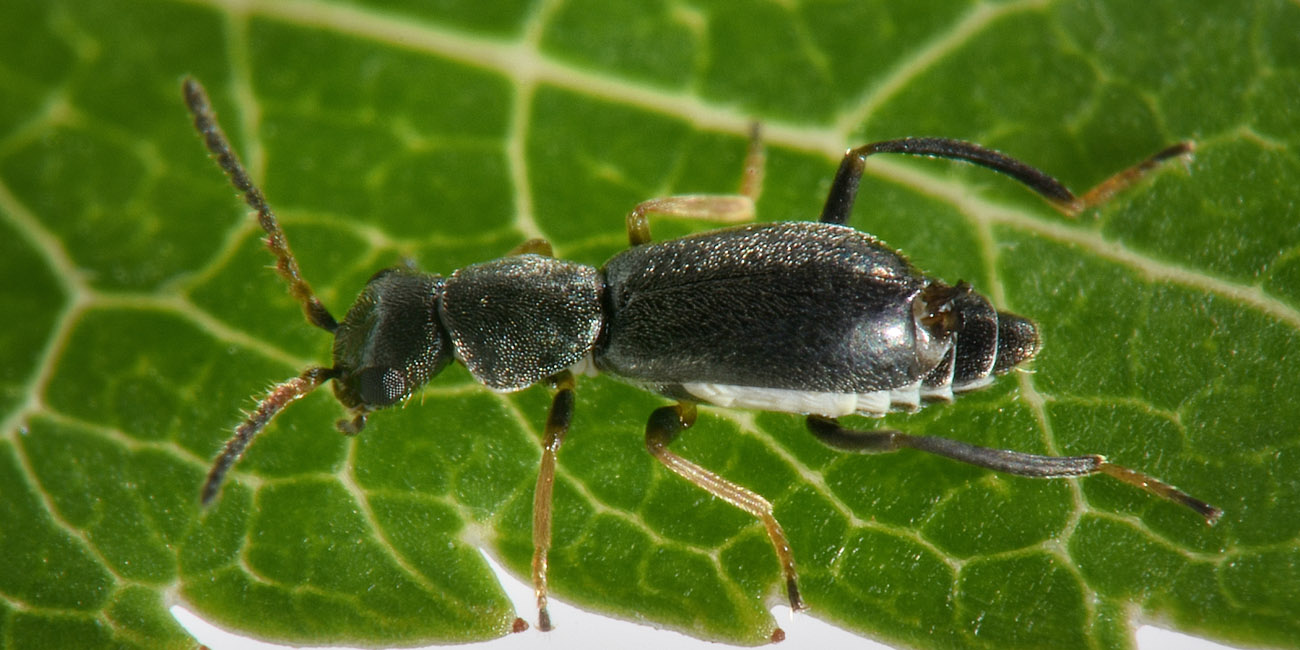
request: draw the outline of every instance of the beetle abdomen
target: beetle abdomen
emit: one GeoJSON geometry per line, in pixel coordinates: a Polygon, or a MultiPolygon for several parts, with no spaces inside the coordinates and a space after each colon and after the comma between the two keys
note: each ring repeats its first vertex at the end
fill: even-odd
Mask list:
{"type": "Polygon", "coordinates": [[[986,298],[972,291],[967,291],[953,298],[950,306],[954,321],[951,326],[952,346],[941,361],[927,374],[921,384],[920,395],[923,399],[951,401],[956,393],[962,393],[980,389],[992,383],[995,375],[1001,374],[1030,359],[1037,353],[1040,344],[1036,325],[1028,319],[1011,313],[996,311],[986,298]]]}
{"type": "Polygon", "coordinates": [[[917,409],[924,400],[951,400],[954,394],[983,387],[997,374],[1032,356],[1037,350],[1037,331],[1029,320],[994,310],[987,300],[964,285],[953,288],[919,274],[902,256],[866,234],[844,226],[805,222],[789,222],[732,228],[633,248],[614,257],[605,267],[605,326],[593,357],[598,369],[672,397],[731,407],[837,416],[853,413],[882,414],[893,409],[917,409]]]}
{"type": "Polygon", "coordinates": [[[709,384],[834,393],[870,393],[902,387],[919,381],[946,351],[916,332],[912,301],[927,282],[902,256],[865,234],[844,226],[806,222],[787,222],[731,228],[629,249],[606,263],[606,325],[594,354],[597,368],[635,382],[654,385],[709,384]]]}

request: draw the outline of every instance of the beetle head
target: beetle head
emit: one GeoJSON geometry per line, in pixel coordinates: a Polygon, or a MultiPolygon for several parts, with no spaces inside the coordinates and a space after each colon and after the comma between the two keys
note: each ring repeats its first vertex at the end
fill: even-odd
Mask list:
{"type": "Polygon", "coordinates": [[[333,351],[334,392],[337,399],[356,415],[352,421],[340,421],[339,429],[352,434],[362,428],[366,412],[392,405],[406,398],[444,368],[452,360],[451,343],[438,318],[438,304],[443,292],[443,277],[400,267],[393,267],[379,272],[372,277],[335,332],[333,351]]]}

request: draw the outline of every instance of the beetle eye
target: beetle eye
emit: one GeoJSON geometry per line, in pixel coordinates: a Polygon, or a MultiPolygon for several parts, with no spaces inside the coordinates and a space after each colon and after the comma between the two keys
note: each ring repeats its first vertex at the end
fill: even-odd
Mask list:
{"type": "Polygon", "coordinates": [[[366,405],[376,407],[389,406],[401,400],[413,387],[409,386],[407,378],[402,370],[394,368],[370,367],[354,374],[362,400],[366,405]]]}

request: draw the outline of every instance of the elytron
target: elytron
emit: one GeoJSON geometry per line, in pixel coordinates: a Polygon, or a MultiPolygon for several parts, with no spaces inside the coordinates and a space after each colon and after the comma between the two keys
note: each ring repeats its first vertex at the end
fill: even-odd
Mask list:
{"type": "MultiPolygon", "coordinates": [[[[884,152],[968,161],[1015,178],[1069,216],[1098,205],[1163,162],[1190,153],[1190,143],[1175,144],[1077,197],[1055,179],[1025,163],[971,143],[941,138],[889,139],[849,150],[841,161],[818,222],[749,223],[655,243],[649,234],[648,215],[705,216],[753,213],[754,182],[739,195],[691,195],[654,199],[637,205],[626,218],[630,246],[599,268],[553,258],[545,240],[528,240],[502,258],[464,267],[445,277],[400,266],[376,272],[341,322],[335,319],[304,280],[276,216],[235,155],[199,82],[186,78],[183,95],[205,144],[259,220],[280,272],[310,323],[334,334],[332,365],[311,367],[272,388],[235,432],[216,459],[200,493],[204,506],[216,498],[226,475],[252,440],[282,408],[328,381],[348,416],[336,424],[347,435],[362,431],[369,413],[404,401],[451,362],[463,364],[475,380],[494,391],[511,393],[544,381],[556,390],[546,422],[534,502],[532,574],[540,629],[549,630],[548,570],[556,455],[574,416],[575,374],[600,372],[675,401],[650,413],[644,436],[647,450],[668,469],[762,521],[779,562],[791,608],[804,609],[792,550],[768,500],[668,450],[673,440],[696,421],[697,404],[802,414],[812,435],[840,450],[875,453],[912,448],[1013,475],[1048,478],[1105,474],[1191,508],[1212,524],[1221,511],[1159,480],[1094,455],[1054,457],[981,447],[939,437],[843,428],[836,418],[854,414],[877,416],[896,410],[912,411],[983,387],[1034,357],[1040,347],[1038,327],[1025,317],[997,310],[963,281],[953,285],[920,273],[903,256],[871,236],[847,226],[867,157],[884,152]]],[[[754,136],[747,169],[751,178],[761,169],[761,150],[754,136]]]]}

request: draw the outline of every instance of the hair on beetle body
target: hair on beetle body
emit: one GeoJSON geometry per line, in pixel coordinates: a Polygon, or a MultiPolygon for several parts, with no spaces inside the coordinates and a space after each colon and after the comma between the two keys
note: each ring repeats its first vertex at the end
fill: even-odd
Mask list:
{"type": "Polygon", "coordinates": [[[575,373],[594,370],[676,401],[649,414],[645,447],[664,467],[761,521],[777,556],[791,609],[803,610],[793,552],[768,500],[668,450],[673,440],[696,421],[696,404],[803,414],[810,433],[831,447],[850,452],[877,453],[912,448],[1013,475],[1044,478],[1107,475],[1192,509],[1212,525],[1222,512],[1170,485],[1096,455],[1060,457],[1029,454],[893,430],[852,430],[838,424],[838,416],[918,409],[987,386],[994,378],[1034,358],[1041,345],[1034,321],[996,308],[964,281],[951,285],[926,275],[877,239],[847,226],[867,157],[886,152],[972,162],[1014,178],[1071,217],[1103,201],[1171,158],[1186,156],[1193,145],[1179,143],[1113,176],[1080,197],[1028,164],[971,143],[935,137],[881,141],[849,150],[839,166],[818,222],[749,223],[654,243],[650,236],[647,215],[751,217],[762,170],[762,148],[755,128],[741,195],[690,195],[655,199],[639,204],[625,217],[630,246],[599,268],[553,258],[545,240],[528,240],[502,258],[463,267],[445,276],[397,266],[376,272],[341,322],[332,317],[303,277],[271,208],[229,147],[198,81],[185,79],[183,95],[205,144],[256,214],[281,273],[310,323],[334,334],[331,366],[314,366],[269,390],[219,453],[199,493],[204,506],[216,498],[227,473],[259,432],[287,405],[328,381],[348,415],[336,424],[344,434],[362,431],[368,414],[406,399],[453,361],[464,365],[475,380],[495,391],[510,392],[546,381],[555,389],[545,426],[533,510],[533,576],[540,629],[550,629],[548,561],[556,454],[574,417],[575,373]]]}

